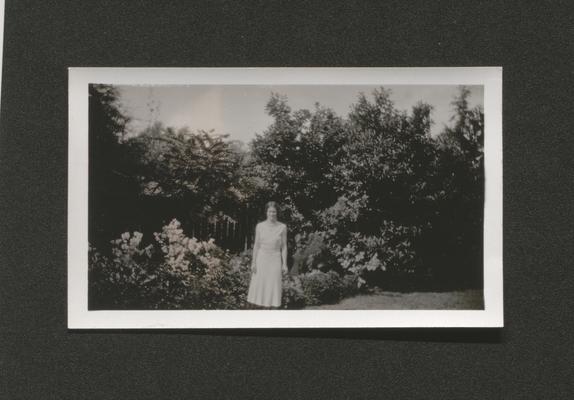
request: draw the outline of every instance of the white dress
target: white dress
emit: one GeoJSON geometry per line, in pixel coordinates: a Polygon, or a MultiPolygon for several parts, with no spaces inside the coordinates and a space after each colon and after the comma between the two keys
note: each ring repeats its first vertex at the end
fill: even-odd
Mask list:
{"type": "Polygon", "coordinates": [[[274,225],[264,222],[260,222],[256,227],[256,236],[259,245],[255,262],[256,268],[256,272],[252,275],[247,298],[248,302],[258,305],[269,307],[269,306],[278,307],[281,305],[282,286],[282,267],[281,251],[284,231],[286,230],[286,225],[281,223],[274,225]]]}

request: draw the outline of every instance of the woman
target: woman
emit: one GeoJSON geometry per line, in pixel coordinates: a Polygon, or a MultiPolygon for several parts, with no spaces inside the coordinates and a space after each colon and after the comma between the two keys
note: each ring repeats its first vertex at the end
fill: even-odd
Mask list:
{"type": "Polygon", "coordinates": [[[281,223],[277,220],[278,210],[278,205],[274,202],[270,202],[265,206],[267,219],[256,226],[255,239],[253,250],[252,265],[252,274],[247,299],[249,303],[267,308],[276,307],[280,307],[281,303],[282,287],[282,272],[287,272],[287,228],[285,224],[281,223]]]}

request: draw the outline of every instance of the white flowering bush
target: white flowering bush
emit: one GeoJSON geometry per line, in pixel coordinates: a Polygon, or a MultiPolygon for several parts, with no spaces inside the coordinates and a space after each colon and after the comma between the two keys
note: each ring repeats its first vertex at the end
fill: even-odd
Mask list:
{"type": "Polygon", "coordinates": [[[143,247],[141,232],[123,233],[120,238],[112,241],[111,257],[106,257],[90,247],[90,308],[149,309],[226,309],[242,307],[245,301],[245,281],[244,274],[232,265],[230,256],[215,244],[213,240],[203,241],[187,237],[184,233],[179,222],[174,219],[158,233],[154,233],[155,242],[143,247]]]}
{"type": "Polygon", "coordinates": [[[189,238],[184,234],[180,223],[174,219],[168,225],[163,227],[162,232],[158,233],[154,233],[155,239],[159,245],[164,257],[165,264],[167,269],[174,272],[190,272],[190,274],[195,275],[204,273],[208,275],[217,275],[218,268],[221,266],[225,253],[215,244],[213,239],[206,241],[199,241],[195,238],[189,238]]]}
{"type": "Polygon", "coordinates": [[[143,236],[140,232],[129,233],[125,231],[120,238],[112,241],[111,256],[105,257],[94,248],[90,246],[89,251],[89,292],[90,306],[105,308],[114,308],[118,303],[122,303],[126,306],[136,308],[142,308],[141,298],[149,298],[153,294],[152,285],[154,268],[152,255],[153,249],[151,245],[142,248],[141,243],[143,236]],[[125,300],[120,302],[119,298],[125,300]]]}

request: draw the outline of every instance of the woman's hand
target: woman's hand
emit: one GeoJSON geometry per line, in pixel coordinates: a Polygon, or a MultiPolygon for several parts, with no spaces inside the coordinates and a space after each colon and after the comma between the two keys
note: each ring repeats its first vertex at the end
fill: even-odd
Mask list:
{"type": "Polygon", "coordinates": [[[257,271],[256,265],[254,262],[251,267],[252,272],[254,275],[257,271]]]}
{"type": "Polygon", "coordinates": [[[288,273],[288,269],[286,264],[282,264],[282,272],[286,274],[288,273]]]}

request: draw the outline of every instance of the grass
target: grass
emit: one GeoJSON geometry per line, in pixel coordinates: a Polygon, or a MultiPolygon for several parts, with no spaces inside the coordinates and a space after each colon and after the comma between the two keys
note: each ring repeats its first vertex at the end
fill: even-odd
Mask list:
{"type": "Polygon", "coordinates": [[[394,310],[403,309],[426,310],[472,310],[484,308],[483,294],[483,290],[462,290],[464,291],[441,292],[421,292],[405,293],[382,291],[377,291],[372,294],[359,295],[354,297],[344,299],[337,304],[314,306],[307,307],[306,309],[327,310],[327,309],[338,310],[394,310]]]}

